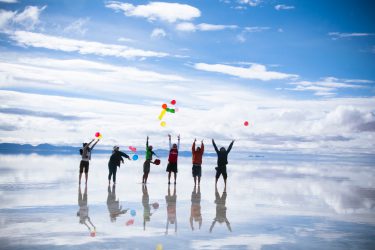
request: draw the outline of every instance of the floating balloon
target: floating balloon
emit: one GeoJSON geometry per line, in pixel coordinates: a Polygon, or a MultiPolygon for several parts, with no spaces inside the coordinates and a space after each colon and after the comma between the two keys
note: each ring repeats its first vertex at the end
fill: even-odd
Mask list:
{"type": "Polygon", "coordinates": [[[166,125],[166,122],[164,121],[163,121],[159,124],[163,127],[167,126],[166,125]]]}
{"type": "Polygon", "coordinates": [[[171,113],[175,113],[175,110],[173,109],[167,108],[166,111],[171,113]]]}
{"type": "Polygon", "coordinates": [[[248,120],[247,122],[246,120],[244,123],[244,126],[248,126],[249,124],[248,120]]]}
{"type": "Polygon", "coordinates": [[[158,209],[159,207],[159,203],[156,202],[152,204],[152,206],[154,209],[158,209]]]}
{"type": "Polygon", "coordinates": [[[131,216],[134,216],[132,217],[136,216],[136,212],[133,208],[130,212],[131,216]]]}
{"type": "Polygon", "coordinates": [[[157,244],[156,249],[157,250],[163,250],[163,248],[162,244],[157,244]]]}
{"type": "Polygon", "coordinates": [[[95,137],[100,137],[101,136],[100,132],[96,132],[95,135],[95,137]]]}
{"type": "Polygon", "coordinates": [[[167,108],[167,104],[164,103],[162,106],[163,109],[166,109],[167,108]]]}
{"type": "Polygon", "coordinates": [[[160,120],[162,120],[163,117],[167,111],[166,109],[163,109],[160,114],[158,118],[160,120]]]}
{"type": "Polygon", "coordinates": [[[134,219],[131,219],[126,222],[126,226],[128,226],[134,224],[134,219]]]}
{"type": "Polygon", "coordinates": [[[132,152],[136,152],[136,148],[131,146],[129,146],[129,148],[132,152]]]}
{"type": "Polygon", "coordinates": [[[136,155],[133,155],[132,159],[134,160],[138,160],[138,155],[134,154],[136,155]]]}
{"type": "Polygon", "coordinates": [[[176,103],[176,100],[172,100],[170,103],[173,105],[177,104],[176,103]]]}

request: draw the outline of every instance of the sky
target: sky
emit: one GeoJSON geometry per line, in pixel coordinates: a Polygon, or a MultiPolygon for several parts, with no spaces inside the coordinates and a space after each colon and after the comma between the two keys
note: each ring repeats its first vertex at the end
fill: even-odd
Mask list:
{"type": "Polygon", "coordinates": [[[375,109],[375,17],[372,13],[375,3],[368,1],[221,0],[198,1],[46,1],[0,0],[0,142],[40,144],[77,145],[92,138],[97,130],[104,134],[100,146],[123,145],[143,146],[147,134],[153,146],[167,148],[167,133],[172,134],[174,141],[179,133],[183,147],[188,150],[194,138],[207,142],[214,137],[224,147],[235,138],[237,150],[281,150],[344,153],[374,153],[375,109]],[[158,119],[163,102],[179,110],[175,113],[167,113],[163,118],[167,125],[163,128],[158,119]],[[170,100],[176,100],[176,106],[170,104],[170,100]],[[246,120],[250,126],[243,126],[246,120]]]}

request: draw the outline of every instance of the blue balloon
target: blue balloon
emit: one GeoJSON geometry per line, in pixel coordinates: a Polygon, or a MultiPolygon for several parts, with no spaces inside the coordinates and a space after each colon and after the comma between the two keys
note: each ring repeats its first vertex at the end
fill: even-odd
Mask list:
{"type": "Polygon", "coordinates": [[[138,159],[138,155],[133,155],[132,159],[135,160],[137,160],[138,159]]]}
{"type": "Polygon", "coordinates": [[[132,217],[136,216],[136,212],[133,208],[130,212],[131,216],[134,216],[132,217]]]}

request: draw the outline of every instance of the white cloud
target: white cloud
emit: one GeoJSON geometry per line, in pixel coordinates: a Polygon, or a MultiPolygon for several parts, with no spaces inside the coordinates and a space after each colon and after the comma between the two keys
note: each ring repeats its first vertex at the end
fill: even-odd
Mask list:
{"type": "Polygon", "coordinates": [[[333,32],[329,32],[328,35],[332,37],[332,40],[336,40],[345,38],[358,37],[363,37],[372,36],[375,34],[371,33],[347,33],[333,32]]]}
{"type": "Polygon", "coordinates": [[[36,6],[26,6],[23,12],[12,11],[0,10],[0,29],[6,30],[10,28],[14,25],[17,25],[22,27],[28,30],[30,30],[34,29],[36,25],[40,22],[39,19],[41,13],[46,7],[47,6],[40,7],[40,8],[36,6]]]}
{"type": "Polygon", "coordinates": [[[352,83],[367,83],[372,82],[368,80],[352,79],[347,79],[341,80],[337,78],[333,77],[325,77],[318,81],[313,82],[311,81],[306,81],[292,82],[288,84],[297,85],[295,88],[289,90],[302,91],[314,91],[315,95],[326,96],[331,96],[336,94],[333,92],[340,88],[361,88],[365,87],[363,85],[355,84],[349,84],[352,83]]]}
{"type": "Polygon", "coordinates": [[[243,4],[244,4],[254,7],[260,5],[262,2],[262,0],[238,0],[238,3],[243,4]]]}
{"type": "Polygon", "coordinates": [[[136,6],[129,3],[124,3],[116,1],[110,1],[106,3],[106,7],[113,9],[117,11],[123,11],[126,16],[144,17],[151,21],[158,20],[165,21],[171,23],[181,20],[182,21],[186,21],[191,20],[200,16],[201,15],[200,10],[192,6],[185,4],[174,3],[162,2],[151,2],[146,5],[140,5],[136,6]]]}
{"type": "Polygon", "coordinates": [[[212,72],[215,72],[235,76],[240,78],[266,81],[273,80],[293,78],[297,78],[299,76],[294,74],[289,74],[278,72],[272,71],[268,71],[264,65],[258,64],[254,64],[256,63],[251,64],[249,68],[230,66],[231,65],[215,64],[198,63],[194,65],[195,69],[212,72]]]}
{"type": "Polygon", "coordinates": [[[129,58],[144,57],[164,57],[168,56],[168,53],[144,50],[129,47],[122,45],[105,44],[97,42],[88,41],[72,39],[62,37],[46,35],[45,34],[29,32],[25,31],[16,31],[9,37],[13,40],[16,41],[18,45],[25,46],[30,46],[40,48],[44,48],[53,50],[57,50],[67,52],[77,52],[81,54],[92,54],[102,56],[106,56],[121,57],[129,59],[129,58]]]}
{"type": "Polygon", "coordinates": [[[245,27],[240,34],[237,35],[236,38],[238,42],[243,43],[246,41],[246,34],[249,33],[253,33],[262,32],[270,29],[270,27],[266,27],[254,26],[252,27],[245,27]]]}
{"type": "Polygon", "coordinates": [[[0,0],[0,2],[7,3],[16,3],[19,1],[15,0],[0,0]]]}
{"type": "Polygon", "coordinates": [[[81,35],[79,36],[84,36],[87,31],[87,28],[83,27],[89,22],[90,19],[88,18],[80,18],[75,21],[71,23],[71,24],[64,28],[64,33],[65,33],[72,34],[70,33],[81,35]]]}
{"type": "Polygon", "coordinates": [[[117,41],[122,42],[127,42],[132,43],[136,41],[133,39],[128,38],[124,37],[121,37],[117,39],[117,41]]]}
{"type": "Polygon", "coordinates": [[[162,38],[166,36],[166,32],[162,29],[161,28],[157,28],[153,30],[150,36],[155,39],[162,38]]]}
{"type": "Polygon", "coordinates": [[[184,31],[193,32],[198,30],[201,31],[215,31],[227,29],[235,29],[239,27],[236,25],[221,25],[215,24],[201,23],[197,25],[194,24],[189,22],[184,22],[176,25],[176,29],[180,31],[184,31]]]}
{"type": "Polygon", "coordinates": [[[280,5],[276,5],[275,8],[277,10],[290,10],[295,8],[294,6],[290,6],[282,4],[278,4],[280,5]]]}

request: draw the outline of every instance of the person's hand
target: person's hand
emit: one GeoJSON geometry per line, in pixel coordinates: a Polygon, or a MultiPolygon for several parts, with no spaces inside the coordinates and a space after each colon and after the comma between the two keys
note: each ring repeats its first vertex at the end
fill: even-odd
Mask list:
{"type": "Polygon", "coordinates": [[[194,142],[196,142],[196,138],[195,137],[194,142]]]}
{"type": "Polygon", "coordinates": [[[124,163],[124,160],[122,158],[121,162],[124,163]]]}
{"type": "Polygon", "coordinates": [[[171,139],[171,135],[169,133],[168,135],[169,139],[171,139]]]}
{"type": "Polygon", "coordinates": [[[179,134],[177,138],[178,138],[179,141],[180,139],[180,135],[179,134]]]}
{"type": "Polygon", "coordinates": [[[202,138],[201,143],[203,143],[204,139],[203,140],[202,138]]]}
{"type": "Polygon", "coordinates": [[[149,138],[149,137],[148,135],[147,138],[147,142],[149,138]]]}

